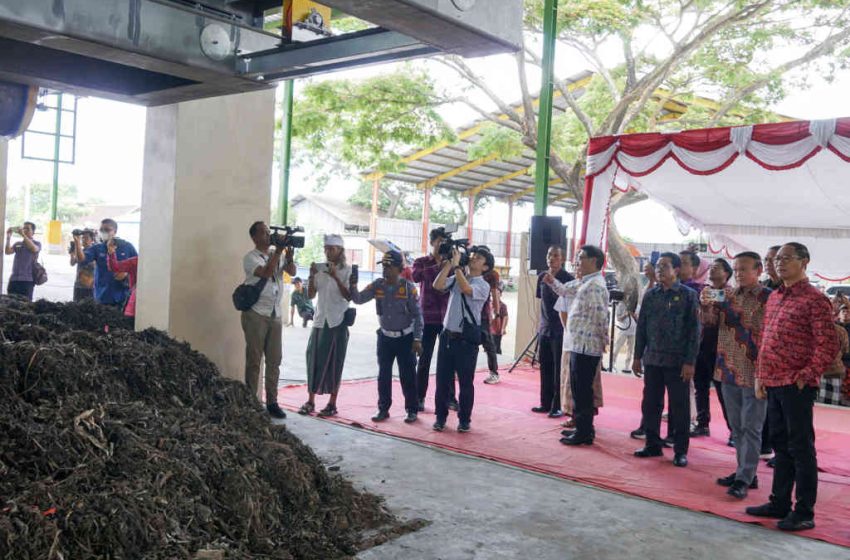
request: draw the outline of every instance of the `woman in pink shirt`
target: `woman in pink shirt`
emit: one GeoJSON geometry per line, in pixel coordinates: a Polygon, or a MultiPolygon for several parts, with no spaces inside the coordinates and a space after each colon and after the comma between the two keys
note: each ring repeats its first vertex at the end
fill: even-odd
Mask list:
{"type": "Polygon", "coordinates": [[[124,309],[124,315],[130,317],[135,317],[136,284],[138,257],[132,257],[119,261],[116,255],[116,245],[114,240],[110,240],[107,249],[107,262],[108,270],[116,274],[127,275],[130,288],[130,295],[124,309]]]}

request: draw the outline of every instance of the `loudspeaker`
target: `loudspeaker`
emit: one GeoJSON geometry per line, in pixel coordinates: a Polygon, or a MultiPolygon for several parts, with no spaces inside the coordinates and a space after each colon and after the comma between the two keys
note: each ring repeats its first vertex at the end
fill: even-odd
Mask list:
{"type": "Polygon", "coordinates": [[[562,217],[538,216],[531,216],[529,257],[530,261],[529,270],[543,271],[548,268],[546,257],[548,248],[553,245],[560,246],[566,259],[566,226],[562,226],[562,217]]]}

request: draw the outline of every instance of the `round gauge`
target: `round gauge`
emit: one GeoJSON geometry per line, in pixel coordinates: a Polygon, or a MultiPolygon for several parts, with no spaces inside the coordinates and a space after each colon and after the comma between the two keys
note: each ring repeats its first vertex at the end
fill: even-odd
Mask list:
{"type": "Polygon", "coordinates": [[[466,11],[472,8],[475,4],[477,0],[452,0],[453,3],[458,10],[462,11],[466,11]]]}
{"type": "Polygon", "coordinates": [[[201,49],[204,54],[211,59],[216,60],[223,60],[232,54],[232,44],[228,32],[221,26],[217,24],[211,24],[204,27],[201,33],[200,42],[201,49]]]}

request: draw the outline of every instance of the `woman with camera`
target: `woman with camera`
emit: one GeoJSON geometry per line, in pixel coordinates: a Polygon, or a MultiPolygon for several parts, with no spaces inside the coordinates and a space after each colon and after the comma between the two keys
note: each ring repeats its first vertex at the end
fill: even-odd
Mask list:
{"type": "Polygon", "coordinates": [[[350,286],[357,284],[356,269],[346,263],[343,239],[338,235],[324,235],[324,250],[327,263],[311,263],[308,281],[308,299],[317,298],[314,322],[306,351],[308,387],[308,399],[298,411],[302,416],[315,412],[315,395],[331,394],[326,406],[317,415],[321,417],[328,417],[337,415],[337,397],[341,381],[349,337],[349,328],[354,322],[354,309],[349,309],[350,286]]]}
{"type": "Polygon", "coordinates": [[[10,255],[14,254],[13,266],[7,289],[9,295],[20,295],[32,302],[35,283],[33,268],[37,261],[41,248],[41,243],[32,239],[36,229],[35,223],[25,221],[22,227],[15,227],[7,229],[6,235],[5,254],[10,255]],[[12,244],[11,239],[13,234],[21,235],[22,240],[12,244]]]}

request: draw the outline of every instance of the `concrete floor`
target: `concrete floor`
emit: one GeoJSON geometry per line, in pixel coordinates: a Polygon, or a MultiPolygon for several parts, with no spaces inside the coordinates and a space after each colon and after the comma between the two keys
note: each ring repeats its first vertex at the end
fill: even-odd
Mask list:
{"type": "Polygon", "coordinates": [[[293,414],[284,423],[330,465],[340,467],[340,472],[358,486],[385,497],[389,508],[404,519],[422,518],[432,522],[426,528],[359,554],[362,560],[430,559],[434,560],[501,559],[527,558],[537,560],[659,558],[760,560],[798,558],[850,560],[850,550],[804,538],[602,490],[388,437],[293,414]]]}

